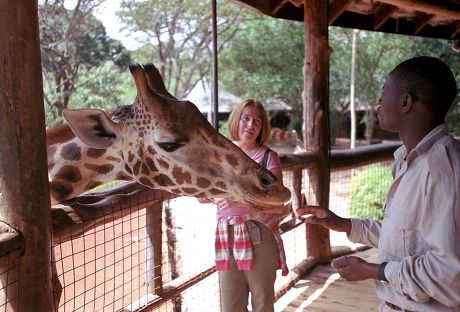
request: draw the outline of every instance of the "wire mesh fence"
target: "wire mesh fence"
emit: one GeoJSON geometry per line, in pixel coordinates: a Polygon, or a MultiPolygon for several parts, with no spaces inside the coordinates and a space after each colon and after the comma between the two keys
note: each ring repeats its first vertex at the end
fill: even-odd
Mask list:
{"type": "MultiPolygon", "coordinates": [[[[115,204],[100,210],[80,224],[59,230],[55,235],[54,257],[58,277],[63,288],[57,311],[220,311],[219,282],[214,267],[214,238],[216,207],[212,204],[200,204],[195,198],[183,197],[168,199],[170,197],[142,198],[138,197],[122,205],[115,204]]],[[[330,189],[330,209],[344,217],[349,217],[353,201],[363,202],[362,198],[353,199],[351,195],[356,193],[351,187],[364,188],[368,180],[374,189],[383,179],[370,169],[374,164],[350,168],[335,169],[331,172],[330,189]]],[[[308,259],[306,226],[290,212],[281,219],[282,236],[285,247],[288,267],[292,270],[308,259]]],[[[17,271],[20,260],[16,257],[0,267],[0,311],[15,311],[15,303],[18,299],[15,284],[19,278],[17,271]]],[[[308,169],[313,165],[309,160],[283,165],[284,184],[292,189],[300,182],[302,193],[312,192],[311,187],[315,181],[309,181],[308,169]]],[[[284,278],[279,272],[275,286],[278,298],[292,286],[293,278],[290,274],[284,278]]],[[[331,246],[351,245],[345,236],[331,232],[331,246]]],[[[382,166],[389,174],[389,161],[384,161],[382,166]]],[[[383,202],[380,198],[369,200],[370,203],[383,202]]],[[[305,204],[304,199],[298,199],[296,205],[305,204]]]]}

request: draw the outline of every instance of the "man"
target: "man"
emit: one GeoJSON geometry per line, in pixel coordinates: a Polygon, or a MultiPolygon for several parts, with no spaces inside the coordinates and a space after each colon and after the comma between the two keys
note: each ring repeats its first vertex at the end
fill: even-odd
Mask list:
{"type": "Polygon", "coordinates": [[[376,279],[376,293],[381,300],[380,311],[460,311],[460,144],[448,134],[445,117],[457,93],[456,81],[450,68],[441,60],[431,57],[416,57],[400,63],[388,76],[378,103],[378,119],[380,127],[389,131],[398,132],[403,144],[394,154],[393,181],[386,198],[384,219],[380,221],[342,218],[327,210],[317,207],[299,208],[298,215],[312,214],[304,220],[309,223],[318,224],[335,231],[346,232],[350,240],[378,248],[379,264],[368,263],[360,258],[352,256],[343,257],[333,261],[332,265],[344,279],[353,281],[376,279]]]}

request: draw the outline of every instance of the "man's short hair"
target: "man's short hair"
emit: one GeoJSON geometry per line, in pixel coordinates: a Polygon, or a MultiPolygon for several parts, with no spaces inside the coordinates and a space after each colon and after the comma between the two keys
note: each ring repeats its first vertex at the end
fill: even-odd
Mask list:
{"type": "Polygon", "coordinates": [[[421,56],[409,59],[397,65],[392,72],[395,76],[395,80],[398,85],[403,88],[416,100],[420,101],[435,117],[444,119],[457,94],[457,84],[453,72],[444,62],[437,58],[426,56],[421,56]]]}

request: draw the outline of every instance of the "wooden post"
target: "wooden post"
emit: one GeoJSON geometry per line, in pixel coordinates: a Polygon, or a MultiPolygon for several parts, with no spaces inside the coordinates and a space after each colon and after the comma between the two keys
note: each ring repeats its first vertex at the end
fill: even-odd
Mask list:
{"type": "MultiPolygon", "coordinates": [[[[329,59],[327,7],[329,1],[319,0],[304,0],[304,16],[305,50],[303,106],[304,121],[303,130],[305,149],[317,155],[319,161],[318,166],[308,170],[309,178],[313,191],[313,197],[307,198],[307,204],[316,204],[327,208],[329,203],[329,184],[330,180],[329,155],[328,110],[328,69],[329,59]]],[[[309,256],[313,256],[321,263],[328,263],[331,258],[329,231],[319,226],[307,225],[307,252],[309,256]]]]}
{"type": "Polygon", "coordinates": [[[0,1],[0,63],[0,124],[2,128],[0,135],[0,218],[23,235],[25,242],[25,253],[19,260],[18,297],[12,308],[17,311],[54,311],[51,277],[51,211],[50,206],[45,143],[46,139],[44,117],[42,82],[38,24],[38,1],[17,0],[19,1],[0,1]]]}
{"type": "Polygon", "coordinates": [[[163,217],[162,219],[163,201],[157,201],[148,206],[146,210],[146,267],[145,276],[149,291],[157,295],[161,295],[163,292],[163,284],[162,275],[163,271],[162,258],[163,250],[162,229],[163,217]]]}

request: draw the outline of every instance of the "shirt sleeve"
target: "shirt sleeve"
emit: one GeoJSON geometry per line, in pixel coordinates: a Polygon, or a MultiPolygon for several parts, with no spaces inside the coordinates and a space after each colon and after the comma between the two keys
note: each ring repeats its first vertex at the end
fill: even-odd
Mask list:
{"type": "Polygon", "coordinates": [[[372,220],[364,219],[359,219],[351,218],[352,229],[348,238],[351,241],[355,243],[360,243],[369,246],[374,247],[378,247],[378,243],[382,224],[381,221],[372,220]]]}
{"type": "Polygon", "coordinates": [[[460,187],[459,178],[460,169],[459,150],[450,151],[442,144],[428,159],[429,169],[429,175],[426,183],[425,206],[418,209],[424,209],[420,225],[420,234],[423,241],[426,246],[423,253],[419,253],[405,257],[400,261],[389,261],[385,269],[385,275],[391,287],[399,293],[419,302],[425,302],[432,298],[448,307],[460,307],[460,187]]]}
{"type": "Polygon", "coordinates": [[[272,150],[269,154],[267,164],[267,169],[270,170],[271,170],[276,167],[281,167],[281,165],[280,161],[279,156],[276,152],[272,150]]]}

